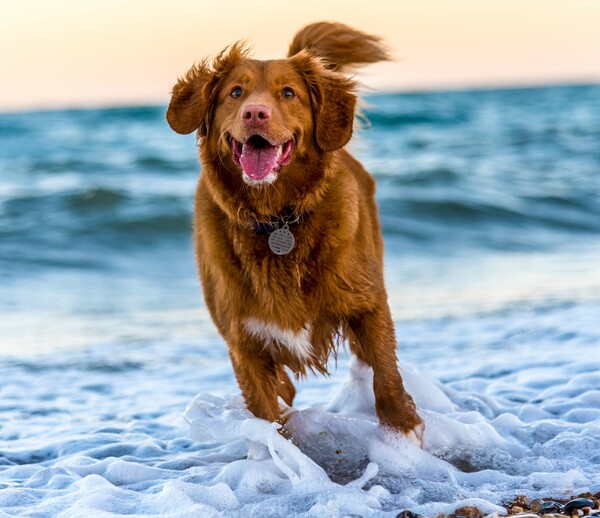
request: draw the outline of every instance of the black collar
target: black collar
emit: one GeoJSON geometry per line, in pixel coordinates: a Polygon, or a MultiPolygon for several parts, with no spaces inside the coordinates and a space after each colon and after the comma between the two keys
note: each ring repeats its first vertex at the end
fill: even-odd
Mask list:
{"type": "Polygon", "coordinates": [[[304,215],[298,215],[292,206],[286,206],[280,215],[276,216],[271,216],[267,221],[254,221],[252,224],[252,229],[256,234],[268,235],[276,230],[285,226],[285,225],[292,226],[298,224],[304,217],[304,215]]]}

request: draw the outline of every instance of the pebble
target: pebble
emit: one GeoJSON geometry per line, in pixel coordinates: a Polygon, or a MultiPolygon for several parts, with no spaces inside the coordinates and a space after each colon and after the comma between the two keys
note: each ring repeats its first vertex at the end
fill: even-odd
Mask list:
{"type": "MultiPolygon", "coordinates": [[[[594,518],[600,518],[600,492],[594,494],[588,493],[583,493],[564,504],[553,500],[543,500],[538,498],[531,500],[525,495],[516,496],[509,504],[504,505],[509,514],[500,516],[497,511],[487,516],[474,506],[465,506],[457,509],[449,515],[442,515],[446,518],[567,518],[589,517],[594,518]]],[[[425,518],[421,515],[418,515],[409,510],[404,510],[395,517],[398,518],[425,518]]],[[[438,518],[443,518],[440,514],[438,518]]]]}
{"type": "Polygon", "coordinates": [[[539,499],[535,499],[531,502],[530,507],[532,511],[537,513],[539,509],[544,502],[543,500],[538,498],[539,499]]]}
{"type": "Polygon", "coordinates": [[[572,514],[573,511],[583,509],[584,507],[593,508],[594,506],[594,502],[586,498],[578,498],[568,502],[564,505],[563,512],[568,515],[572,514]]]}
{"type": "Polygon", "coordinates": [[[410,510],[405,510],[397,514],[396,518],[424,518],[420,515],[416,514],[410,510]]]}
{"type": "MultiPolygon", "coordinates": [[[[509,505],[513,510],[517,507],[519,507],[523,509],[531,509],[532,507],[532,503],[530,499],[530,498],[525,495],[520,495],[516,497],[515,497],[509,505]]],[[[540,501],[539,500],[540,504],[542,503],[541,499],[540,501]]]]}
{"type": "Polygon", "coordinates": [[[560,503],[553,501],[547,501],[542,504],[537,511],[538,514],[543,514],[560,513],[563,511],[563,507],[560,503]]]}
{"type": "Polygon", "coordinates": [[[473,506],[464,506],[456,510],[447,517],[449,518],[478,518],[483,516],[480,510],[473,506]]]}

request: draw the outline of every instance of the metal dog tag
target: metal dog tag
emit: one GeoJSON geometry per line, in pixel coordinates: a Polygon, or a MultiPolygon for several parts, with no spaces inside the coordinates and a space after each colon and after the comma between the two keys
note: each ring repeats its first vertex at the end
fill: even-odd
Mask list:
{"type": "Polygon", "coordinates": [[[286,223],[283,228],[278,229],[272,232],[269,236],[268,243],[271,251],[278,255],[287,255],[294,247],[295,243],[295,239],[293,235],[289,230],[288,224],[286,223]]]}

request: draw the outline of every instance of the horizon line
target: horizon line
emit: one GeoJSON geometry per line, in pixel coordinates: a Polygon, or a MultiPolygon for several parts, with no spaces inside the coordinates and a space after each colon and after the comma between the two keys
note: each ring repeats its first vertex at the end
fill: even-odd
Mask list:
{"type": "MultiPolygon", "coordinates": [[[[393,95],[407,95],[473,92],[521,90],[584,87],[595,87],[600,86],[600,79],[589,79],[543,82],[536,81],[493,84],[484,83],[469,85],[450,85],[411,87],[384,86],[376,87],[365,85],[359,85],[358,92],[360,96],[393,95]]],[[[85,111],[136,108],[167,107],[169,102],[167,97],[166,101],[148,99],[137,102],[126,100],[81,102],[73,104],[45,103],[12,107],[0,105],[0,115],[16,114],[57,112],[64,111],[85,111]]]]}

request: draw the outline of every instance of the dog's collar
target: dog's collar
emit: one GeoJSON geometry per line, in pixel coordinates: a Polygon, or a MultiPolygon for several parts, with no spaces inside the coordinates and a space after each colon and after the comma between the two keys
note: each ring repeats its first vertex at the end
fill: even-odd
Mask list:
{"type": "Polygon", "coordinates": [[[252,224],[252,229],[255,233],[263,235],[268,235],[279,229],[284,227],[285,225],[290,226],[296,225],[307,216],[304,214],[297,214],[295,210],[292,206],[286,206],[282,212],[277,216],[271,216],[265,221],[254,221],[252,224]]]}

